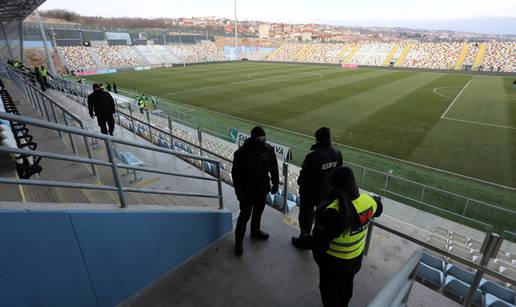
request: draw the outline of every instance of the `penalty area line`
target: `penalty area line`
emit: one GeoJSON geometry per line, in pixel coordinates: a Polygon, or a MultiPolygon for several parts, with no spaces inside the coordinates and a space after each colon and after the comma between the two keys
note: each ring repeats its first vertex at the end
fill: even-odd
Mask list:
{"type": "Polygon", "coordinates": [[[469,80],[468,82],[462,89],[451,103],[441,116],[440,118],[442,119],[446,117],[445,116],[452,107],[458,100],[458,99],[462,94],[467,87],[468,87],[472,80],[469,80]]]}

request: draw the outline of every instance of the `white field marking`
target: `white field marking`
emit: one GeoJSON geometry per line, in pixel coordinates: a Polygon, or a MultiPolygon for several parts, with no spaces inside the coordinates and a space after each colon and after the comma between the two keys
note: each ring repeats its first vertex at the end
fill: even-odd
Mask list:
{"type": "MultiPolygon", "coordinates": [[[[416,166],[435,171],[447,174],[456,176],[462,178],[498,187],[511,190],[516,191],[516,188],[503,185],[456,173],[414,162],[402,159],[367,150],[335,142],[332,143],[346,148],[347,148],[373,155],[416,166]]],[[[253,124],[254,125],[258,125],[289,133],[311,139],[313,139],[313,136],[308,135],[294,131],[258,122],[249,120],[235,116],[208,109],[198,107],[198,110],[215,114],[231,118],[237,120],[253,124]]],[[[176,100],[171,101],[181,105],[190,107],[190,105],[180,102],[176,100]]]]}
{"type": "Polygon", "coordinates": [[[439,89],[450,88],[454,88],[459,87],[461,86],[446,86],[444,87],[438,87],[433,89],[433,93],[439,96],[444,97],[450,99],[454,99],[454,97],[442,94],[443,93],[439,93],[439,89]]]}
{"type": "MultiPolygon", "coordinates": [[[[167,92],[160,94],[162,95],[177,94],[191,92],[207,89],[209,89],[221,87],[225,87],[231,85],[244,84],[244,83],[260,81],[270,81],[272,80],[264,79],[250,79],[246,80],[228,83],[204,87],[190,89],[186,90],[171,92],[167,92]]],[[[306,73],[307,72],[301,72],[299,73],[287,74],[283,76],[291,76],[299,74],[306,73]]],[[[297,79],[293,79],[291,80],[295,80],[297,79]]],[[[322,74],[321,77],[322,79],[322,74]]],[[[276,80],[279,81],[281,80],[276,80]]]]}
{"type": "Polygon", "coordinates": [[[462,94],[467,87],[471,82],[473,80],[469,80],[467,84],[465,85],[452,102],[441,116],[440,119],[444,118],[446,114],[456,102],[458,99],[462,94]]]}
{"type": "Polygon", "coordinates": [[[307,80],[313,80],[323,78],[322,74],[310,72],[306,72],[304,73],[298,73],[301,75],[306,75],[310,76],[308,78],[304,77],[298,78],[281,78],[285,76],[289,77],[288,76],[290,75],[281,75],[277,77],[271,76],[273,77],[257,78],[253,76],[258,75],[261,73],[256,73],[248,74],[247,76],[248,78],[253,80],[280,81],[286,81],[307,80]]]}
{"type": "Polygon", "coordinates": [[[445,117],[442,119],[467,123],[479,125],[493,127],[508,129],[516,130],[516,127],[513,127],[501,125],[487,123],[481,122],[472,121],[459,119],[447,117],[445,117]]]}

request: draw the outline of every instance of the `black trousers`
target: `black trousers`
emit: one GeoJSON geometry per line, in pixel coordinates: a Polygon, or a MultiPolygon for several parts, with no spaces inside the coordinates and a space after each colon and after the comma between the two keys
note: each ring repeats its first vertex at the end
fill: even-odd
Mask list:
{"type": "Polygon", "coordinates": [[[99,126],[102,134],[106,134],[113,135],[114,128],[115,124],[113,116],[104,117],[98,116],[97,117],[98,124],[99,126]],[[106,127],[106,123],[107,125],[109,127],[106,127]]]}
{"type": "Polygon", "coordinates": [[[314,220],[314,213],[316,206],[320,203],[316,199],[304,196],[300,197],[300,205],[298,219],[300,227],[301,232],[301,236],[307,236],[311,234],[311,232],[314,220]]]}
{"type": "Polygon", "coordinates": [[[255,233],[260,231],[261,217],[265,207],[266,198],[264,194],[263,196],[257,196],[246,199],[244,202],[240,201],[240,213],[238,218],[236,227],[235,232],[235,237],[236,241],[242,241],[244,238],[248,221],[251,217],[251,234],[255,233]]]}
{"type": "Polygon", "coordinates": [[[362,260],[362,255],[353,259],[347,260],[334,257],[324,252],[314,251],[313,253],[314,259],[319,267],[320,279],[319,289],[324,307],[346,307],[348,305],[353,293],[353,282],[354,276],[360,271],[362,260]]]}

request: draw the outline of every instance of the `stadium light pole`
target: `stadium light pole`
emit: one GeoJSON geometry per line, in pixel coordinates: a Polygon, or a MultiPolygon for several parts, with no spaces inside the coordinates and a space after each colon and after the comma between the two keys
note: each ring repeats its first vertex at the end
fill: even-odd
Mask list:
{"type": "Polygon", "coordinates": [[[237,60],[238,44],[238,29],[237,12],[237,0],[235,0],[234,3],[234,21],[235,27],[234,25],[235,31],[235,60],[237,60]]]}

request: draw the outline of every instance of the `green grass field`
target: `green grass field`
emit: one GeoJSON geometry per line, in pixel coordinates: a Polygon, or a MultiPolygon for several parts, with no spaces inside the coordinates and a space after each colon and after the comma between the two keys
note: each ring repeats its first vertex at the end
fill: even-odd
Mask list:
{"type": "Polygon", "coordinates": [[[516,187],[516,90],[512,88],[513,77],[375,69],[343,70],[335,66],[258,63],[225,63],[92,76],[88,79],[106,82],[116,82],[119,87],[157,96],[171,103],[161,103],[160,107],[170,113],[181,112],[184,121],[202,125],[199,119],[208,119],[218,133],[227,137],[227,126],[248,130],[255,122],[267,126],[270,137],[293,146],[295,164],[301,162],[311,142],[314,131],[323,125],[332,128],[333,140],[343,148],[345,160],[383,171],[393,169],[395,175],[516,210],[516,191],[498,186],[516,187]]]}

